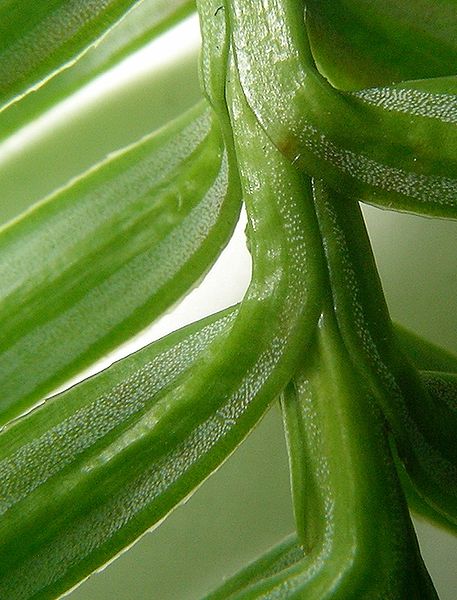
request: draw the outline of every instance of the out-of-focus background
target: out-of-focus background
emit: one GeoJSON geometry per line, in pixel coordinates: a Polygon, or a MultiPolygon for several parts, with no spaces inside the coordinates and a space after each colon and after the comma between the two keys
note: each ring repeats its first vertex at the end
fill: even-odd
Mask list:
{"type": "MultiPolygon", "coordinates": [[[[255,431],[226,463],[184,505],[179,507],[157,530],[144,536],[137,544],[101,572],[93,576],[70,595],[71,600],[184,600],[197,598],[239,567],[293,531],[287,460],[279,410],[274,406],[255,431]]],[[[30,204],[110,152],[152,130],[194,103],[198,99],[197,60],[199,42],[198,21],[191,16],[174,32],[161,37],[47,116],[0,146],[0,192],[5,200],[0,207],[0,222],[5,222],[30,204]]],[[[431,340],[457,352],[456,300],[457,296],[457,223],[395,214],[368,207],[365,214],[390,308],[395,319],[431,340]]],[[[185,299],[183,303],[121,349],[120,353],[106,357],[96,368],[107,366],[115,359],[180,326],[240,300],[249,281],[250,263],[241,222],[233,239],[205,281],[185,299]]],[[[454,600],[457,596],[457,539],[417,520],[416,527],[425,560],[442,600],[454,600]]]]}

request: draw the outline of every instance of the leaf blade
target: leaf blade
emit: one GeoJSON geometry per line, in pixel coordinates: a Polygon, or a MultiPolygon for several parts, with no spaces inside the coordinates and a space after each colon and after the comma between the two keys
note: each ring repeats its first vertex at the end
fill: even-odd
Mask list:
{"type": "Polygon", "coordinates": [[[61,69],[31,94],[27,94],[1,111],[1,122],[0,135],[3,139],[42,114],[98,76],[105,72],[159,35],[163,31],[175,24],[191,12],[194,3],[190,0],[174,0],[170,2],[162,0],[142,0],[105,34],[68,68],[61,69]]]}
{"type": "Polygon", "coordinates": [[[457,22],[455,18],[455,5],[450,0],[439,0],[432,5],[422,0],[413,0],[401,4],[388,0],[381,3],[355,0],[337,0],[336,2],[309,0],[306,4],[306,22],[313,54],[321,72],[339,89],[353,90],[390,84],[396,81],[442,77],[455,74],[455,66],[457,58],[457,22]]]}
{"type": "Polygon", "coordinates": [[[240,76],[247,101],[270,138],[285,156],[308,175],[321,179],[344,195],[388,209],[453,219],[457,218],[457,126],[453,119],[457,113],[457,97],[454,86],[445,81],[445,88],[441,89],[442,80],[432,80],[436,86],[433,93],[426,92],[429,103],[439,102],[435,96],[445,96],[453,116],[451,122],[436,113],[421,115],[416,102],[403,101],[403,110],[391,111],[380,103],[365,101],[362,94],[345,93],[335,89],[318,72],[314,63],[304,25],[304,1],[287,0],[280,5],[272,1],[265,10],[256,11],[254,1],[228,0],[235,57],[240,68],[240,76]],[[278,60],[271,61],[270,56],[279,56],[278,60]],[[272,92],[274,101],[266,101],[272,92]]]}
{"type": "MultiPolygon", "coordinates": [[[[149,393],[148,378],[139,377],[146,404],[130,419],[124,419],[104,437],[99,438],[76,457],[71,447],[67,451],[71,464],[57,463],[65,453],[65,436],[49,435],[47,413],[53,405],[60,421],[72,416],[64,411],[81,405],[80,390],[89,390],[96,378],[65,393],[75,395],[74,404],[56,399],[8,428],[0,438],[0,453],[5,459],[8,452],[24,452],[25,466],[32,460],[47,467],[43,477],[32,468],[31,475],[18,477],[17,469],[10,469],[11,489],[18,490],[0,523],[5,572],[0,575],[0,589],[3,594],[15,590],[25,597],[35,594],[44,598],[60,593],[89,574],[162,518],[181,501],[230,454],[259,419],[290,377],[319,314],[320,303],[318,283],[322,274],[318,245],[313,251],[296,239],[297,227],[307,225],[310,235],[309,244],[318,242],[315,218],[305,182],[267,141],[248,113],[240,129],[235,129],[237,160],[243,165],[242,178],[250,223],[254,258],[253,281],[229,331],[205,347],[201,343],[185,351],[186,361],[198,359],[198,364],[167,382],[161,391],[149,393]],[[45,437],[40,452],[32,451],[38,420],[43,423],[45,437]],[[27,544],[19,546],[18,530],[28,530],[27,544]],[[280,193],[284,176],[288,182],[288,197],[280,193]],[[258,156],[268,159],[268,169],[258,166],[258,156]],[[45,459],[50,442],[55,456],[50,462],[45,459]],[[260,190],[250,186],[260,176],[256,169],[261,169],[260,190]],[[304,267],[308,274],[306,287],[301,283],[304,267]],[[101,530],[109,537],[97,542],[101,530]],[[42,521],[45,516],[51,527],[43,528],[42,521]],[[245,344],[254,337],[256,344],[245,344]],[[265,329],[266,319],[273,325],[265,329]]],[[[200,5],[203,15],[213,20],[216,5],[210,0],[200,5]]],[[[235,112],[245,108],[236,87],[230,99],[235,112]]],[[[83,419],[77,419],[75,439],[84,440],[87,427],[83,419]]],[[[224,45],[215,43],[214,32],[206,41],[212,53],[224,45]]],[[[99,427],[100,420],[92,409],[89,429],[99,427]]],[[[105,408],[108,422],[111,414],[109,403],[105,408]]],[[[113,370],[99,377],[111,379],[113,370]]],[[[232,156],[229,165],[237,169],[232,156]]]]}
{"type": "Polygon", "coordinates": [[[0,231],[0,247],[4,260],[1,267],[1,312],[3,320],[0,381],[2,391],[1,418],[3,422],[27,408],[70,376],[89,364],[151,321],[184,294],[209,268],[227,242],[237,220],[240,204],[239,190],[228,179],[226,157],[218,125],[202,102],[174,124],[112,156],[35,207],[0,231]],[[41,361],[37,362],[37,348],[40,348],[41,361]]]}

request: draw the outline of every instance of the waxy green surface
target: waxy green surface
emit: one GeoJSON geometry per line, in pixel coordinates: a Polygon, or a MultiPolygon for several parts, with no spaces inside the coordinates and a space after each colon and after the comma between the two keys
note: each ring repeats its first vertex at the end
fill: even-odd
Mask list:
{"type": "Polygon", "coordinates": [[[314,187],[317,212],[325,247],[337,320],[349,351],[361,377],[367,380],[389,421],[401,457],[420,494],[440,513],[455,524],[457,504],[457,469],[455,440],[456,408],[444,400],[444,388],[437,385],[424,386],[417,372],[409,363],[396,344],[360,211],[355,203],[345,205],[319,181],[314,187]]]}
{"type": "Polygon", "coordinates": [[[237,219],[240,206],[240,190],[229,181],[227,158],[219,126],[204,102],[176,122],[107,159],[36,206],[0,231],[0,251],[3,257],[0,279],[0,304],[3,320],[0,348],[0,424],[18,415],[70,377],[145,326],[175,302],[205,274],[229,239],[237,219]],[[40,351],[40,362],[36,360],[37,347],[40,351]]]}
{"type": "Polygon", "coordinates": [[[25,6],[23,2],[3,2],[0,9],[0,111],[41,85],[48,79],[67,67],[92,46],[108,30],[141,0],[106,0],[102,2],[77,0],[48,0],[50,1],[29,4],[25,6]]]}
{"type": "Polygon", "coordinates": [[[438,598],[421,560],[406,505],[389,451],[382,419],[374,404],[356,376],[338,330],[330,306],[320,319],[316,342],[293,381],[286,389],[282,402],[291,470],[292,493],[297,526],[298,539],[288,540],[226,582],[220,589],[207,597],[212,599],[235,598],[239,599],[274,598],[344,599],[351,597],[438,598]]]}
{"type": "Polygon", "coordinates": [[[410,0],[406,2],[366,0],[306,0],[306,25],[314,58],[320,70],[336,88],[350,90],[387,85],[401,81],[454,76],[457,59],[457,36],[456,5],[454,0],[410,0]]]}
{"type": "MultiPolygon", "coordinates": [[[[319,239],[310,194],[308,205],[303,203],[303,180],[268,142],[234,88],[230,106],[232,116],[246,110],[243,120],[234,124],[236,151],[250,224],[250,235],[254,266],[252,282],[227,335],[203,347],[196,366],[187,375],[178,373],[174,385],[156,373],[163,387],[163,395],[151,382],[148,365],[133,376],[133,383],[141,387],[135,394],[137,410],[114,421],[113,403],[129,406],[118,397],[128,384],[120,384],[113,369],[65,393],[7,429],[0,437],[0,451],[4,459],[3,479],[9,486],[3,488],[2,561],[5,569],[0,580],[0,591],[12,598],[51,598],[74,585],[161,519],[207,477],[238,444],[291,377],[308,334],[320,315],[317,254],[307,245],[319,239]],[[256,153],[261,151],[270,164],[267,179],[256,178],[256,153]],[[297,232],[313,227],[317,235],[305,245],[297,242],[297,232]],[[77,412],[87,401],[97,402],[86,410],[84,419],[77,412]],[[18,531],[27,531],[30,542],[24,546],[18,531]],[[304,264],[308,274],[308,287],[301,284],[304,264]],[[98,377],[103,381],[103,394],[96,394],[98,377]],[[247,336],[256,338],[256,345],[243,345],[247,336]],[[251,191],[258,180],[261,184],[255,195],[251,191]],[[274,326],[265,331],[265,318],[274,326]],[[223,371],[223,380],[214,376],[223,371]],[[235,350],[239,360],[232,361],[235,350]],[[289,257],[285,267],[283,257],[289,257]]],[[[213,52],[215,31],[208,37],[208,51],[213,52]]],[[[194,349],[187,348],[187,360],[197,356],[194,349]]],[[[214,10],[211,2],[201,9],[214,10]]],[[[228,175],[238,181],[236,172],[228,175]]]]}
{"type": "Polygon", "coordinates": [[[315,67],[303,21],[305,2],[289,0],[279,3],[274,0],[265,1],[259,11],[254,0],[231,0],[226,3],[230,18],[235,60],[240,68],[240,79],[247,101],[272,141],[296,166],[312,176],[325,179],[328,184],[355,199],[391,209],[456,219],[457,212],[457,91],[455,78],[435,79],[366,90],[355,93],[344,93],[332,87],[315,67]]]}
{"type": "MultiPolygon", "coordinates": [[[[4,138],[33,120],[81,88],[86,84],[110,69],[158,36],[163,31],[169,28],[191,12],[195,4],[189,0],[142,0],[109,30],[70,65],[65,65],[67,54],[63,48],[61,54],[52,53],[57,72],[30,94],[26,94],[21,98],[1,110],[0,129],[0,138],[4,138]],[[62,65],[57,65],[60,58],[62,65]]],[[[47,30],[46,19],[53,20],[56,16],[46,15],[40,27],[47,30]]],[[[82,43],[87,43],[88,37],[85,33],[82,43]]],[[[17,25],[11,25],[8,30],[14,29],[17,25]]],[[[36,76],[35,66],[31,75],[36,76]]],[[[86,10],[81,2],[80,10],[86,10]]],[[[31,25],[27,22],[27,32],[31,25]]],[[[64,11],[62,7],[55,10],[64,11]]],[[[34,36],[42,35],[37,32],[34,36]]],[[[35,43],[30,39],[30,44],[35,43]]],[[[38,56],[33,60],[39,60],[38,56]]],[[[29,14],[25,11],[24,16],[29,14]]]]}
{"type": "MultiPolygon", "coordinates": [[[[414,509],[452,530],[457,516],[455,425],[457,390],[457,359],[410,334],[392,326],[357,203],[360,199],[393,209],[456,218],[456,84],[444,61],[441,72],[433,71],[432,54],[452,54],[452,44],[445,45],[453,20],[439,34],[426,27],[416,33],[426,57],[414,77],[444,77],[404,83],[411,66],[405,59],[394,77],[388,54],[365,57],[381,87],[346,93],[337,86],[354,89],[343,59],[334,71],[343,83],[332,85],[321,75],[334,60],[325,44],[318,49],[312,26],[321,18],[333,28],[331,5],[309,3],[310,48],[304,23],[304,2],[266,0],[260,7],[250,0],[201,0],[198,5],[203,36],[202,85],[207,99],[176,122],[111,157],[55,193],[0,231],[0,248],[4,256],[1,299],[5,322],[2,366],[6,420],[26,408],[49,389],[164,311],[202,276],[228,240],[243,196],[248,218],[247,237],[253,261],[252,281],[241,304],[172,334],[49,401],[0,432],[0,598],[56,598],[116,556],[189,496],[235,449],[282,391],[298,542],[291,538],[222,586],[211,598],[345,598],[358,597],[430,599],[437,597],[419,553],[404,494],[414,509]]],[[[98,36],[101,12],[95,11],[74,39],[63,38],[52,64],[38,51],[42,78],[63,70],[50,83],[71,72],[61,69],[98,36]]],[[[188,3],[159,4],[158,23],[169,24],[190,8],[188,3]]],[[[381,11],[368,12],[379,40],[396,7],[389,2],[381,11]]],[[[30,22],[49,25],[60,10],[57,2],[30,11],[30,22]]],[[[118,37],[106,46],[116,61],[144,38],[140,28],[116,55],[118,37]]],[[[8,3],[2,10],[25,39],[22,16],[8,3]]],[[[128,3],[108,3],[109,28],[128,3]]],[[[18,70],[9,88],[30,83],[18,70]]],[[[342,23],[340,34],[355,39],[356,20],[349,32],[342,23]]],[[[450,2],[442,2],[438,8],[443,22],[450,2]]],[[[70,26],[72,4],[67,3],[65,15],[70,26]]],[[[402,26],[413,22],[407,10],[402,26]]]]}

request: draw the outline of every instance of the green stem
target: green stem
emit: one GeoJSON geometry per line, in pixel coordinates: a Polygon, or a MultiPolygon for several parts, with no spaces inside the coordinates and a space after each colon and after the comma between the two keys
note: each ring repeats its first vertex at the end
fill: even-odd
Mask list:
{"type": "MultiPolygon", "coordinates": [[[[4,459],[3,481],[8,481],[8,494],[0,527],[2,573],[0,577],[0,594],[12,600],[31,598],[51,598],[64,591],[107,562],[165,516],[219,466],[249,432],[291,378],[318,319],[321,307],[322,253],[309,184],[271,144],[245,104],[231,72],[230,117],[249,222],[253,264],[252,282],[232,324],[200,352],[198,338],[187,350],[188,358],[199,357],[194,367],[169,380],[158,391],[150,387],[151,364],[134,376],[135,392],[126,397],[140,400],[139,409],[110,425],[111,401],[119,398],[119,391],[94,397],[105,420],[94,409],[72,418],[77,405],[92,398],[90,381],[47,404],[0,434],[0,454],[4,459]],[[71,430],[77,447],[67,445],[66,431],[71,430]],[[73,403],[64,402],[72,393],[73,403]]],[[[216,3],[208,0],[200,4],[202,22],[215,21],[216,3]]],[[[215,52],[223,47],[213,36],[204,38],[204,43],[215,52]]],[[[222,112],[224,100],[216,95],[214,104],[222,112]]],[[[238,176],[230,171],[235,159],[229,160],[229,178],[238,176]]],[[[224,31],[224,15],[219,12],[222,35],[224,31]]],[[[221,123],[229,117],[218,111],[221,123]]],[[[161,382],[160,369],[155,376],[161,382]]]]}
{"type": "Polygon", "coordinates": [[[320,181],[314,181],[315,204],[326,253],[336,315],[342,336],[355,365],[379,401],[391,427],[400,456],[419,492],[430,505],[447,519],[455,522],[457,517],[457,450],[455,444],[457,411],[431,390],[427,390],[416,371],[399,349],[391,324],[359,206],[356,202],[344,201],[320,181]]]}
{"type": "Polygon", "coordinates": [[[304,23],[304,0],[265,0],[259,9],[257,0],[226,0],[232,34],[234,53],[240,73],[240,79],[246,99],[270,138],[290,160],[309,175],[321,178],[347,196],[389,208],[457,219],[457,129],[455,125],[457,110],[457,78],[451,87],[447,79],[443,90],[439,81],[434,89],[419,89],[420,94],[404,94],[405,101],[397,100],[398,107],[393,110],[367,93],[347,94],[334,89],[318,72],[312,59],[304,23]],[[446,101],[451,119],[434,108],[446,101]],[[419,108],[424,105],[427,109],[422,115],[419,108]]]}
{"type": "Polygon", "coordinates": [[[437,595],[422,562],[407,508],[396,474],[381,416],[355,374],[336,324],[331,308],[327,308],[320,320],[315,348],[304,359],[304,365],[284,394],[283,407],[291,465],[292,489],[300,542],[290,539],[223,585],[221,589],[210,595],[210,599],[301,598],[312,600],[378,597],[387,598],[436,599],[437,595]]]}

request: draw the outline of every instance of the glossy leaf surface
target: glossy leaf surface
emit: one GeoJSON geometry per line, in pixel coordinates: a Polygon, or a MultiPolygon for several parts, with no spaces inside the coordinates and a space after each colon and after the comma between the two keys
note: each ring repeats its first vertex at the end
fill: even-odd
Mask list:
{"type": "MultiPolygon", "coordinates": [[[[102,2],[94,0],[87,1],[77,0],[50,0],[46,2],[4,2],[0,8],[0,107],[4,108],[24,95],[28,93],[61,70],[67,67],[86,51],[133,7],[142,0],[106,0],[102,2]]],[[[158,2],[158,10],[163,9],[164,3],[158,2]]],[[[181,5],[183,0],[177,0],[181,5]]]]}
{"type": "MultiPolygon", "coordinates": [[[[52,597],[75,584],[112,557],[167,514],[221,463],[254,425],[291,376],[319,313],[320,255],[297,240],[297,234],[305,226],[317,243],[317,227],[306,181],[285,161],[255,124],[235,87],[231,99],[232,115],[247,111],[234,126],[236,150],[249,220],[253,265],[253,280],[229,331],[204,343],[198,337],[185,346],[185,370],[179,370],[180,358],[173,349],[166,364],[174,377],[164,377],[163,368],[153,369],[149,348],[138,355],[148,362],[123,385],[116,374],[121,368],[123,382],[127,378],[123,365],[133,365],[134,357],[45,404],[35,412],[8,428],[0,437],[0,452],[4,459],[4,512],[1,524],[1,558],[5,569],[0,577],[0,592],[13,598],[52,597]],[[87,402],[92,404],[84,415],[71,416],[87,402]],[[259,171],[259,153],[269,165],[259,171]],[[302,280],[304,266],[308,275],[305,287],[302,280]],[[255,337],[256,345],[242,342],[255,337]],[[260,186],[253,195],[253,184],[259,182],[260,186]],[[27,531],[27,541],[18,533],[27,531]],[[273,325],[265,330],[265,319],[273,325]],[[53,526],[43,528],[44,519],[53,526]]],[[[206,31],[208,53],[224,44],[215,44],[217,31],[206,31]]],[[[214,14],[214,6],[210,1],[202,9],[214,14]]]]}
{"type": "MultiPolygon", "coordinates": [[[[228,312],[181,330],[116,364],[109,369],[47,402],[44,406],[9,427],[0,435],[1,461],[0,521],[2,568],[0,575],[0,597],[13,599],[38,598],[53,598],[85,577],[94,569],[113,557],[141,533],[153,525],[174,506],[163,499],[167,492],[180,497],[175,488],[181,474],[196,461],[212,438],[211,430],[201,432],[201,448],[188,454],[181,448],[155,447],[156,461],[151,456],[152,443],[148,452],[132,453],[132,447],[138,446],[148,430],[152,432],[166,408],[158,402],[169,386],[173,386],[186,371],[193,367],[218,334],[226,333],[233,321],[233,314],[228,312]]],[[[199,482],[198,475],[194,475],[195,484],[199,482]]],[[[158,438],[165,444],[163,435],[158,438]]]]}
{"type": "Polygon", "coordinates": [[[320,70],[337,88],[348,90],[379,86],[405,80],[443,77],[456,74],[457,54],[457,9],[454,0],[409,0],[402,2],[391,0],[306,0],[306,22],[313,55],[320,70]]]}
{"type": "MultiPolygon", "coordinates": [[[[124,18],[114,26],[72,65],[60,71],[31,94],[26,95],[3,110],[0,119],[0,138],[7,136],[76,91],[91,80],[105,72],[138,49],[152,40],[165,29],[169,27],[191,12],[194,3],[189,0],[143,0],[126,14],[124,18]]],[[[22,9],[26,15],[28,9],[22,9]]]]}
{"type": "Polygon", "coordinates": [[[263,3],[262,10],[257,10],[255,0],[228,0],[227,5],[230,15],[234,49],[243,89],[249,104],[267,133],[279,149],[298,167],[312,176],[324,179],[328,184],[355,199],[391,209],[457,219],[457,99],[455,79],[434,80],[401,84],[397,87],[365,90],[357,94],[344,93],[335,89],[317,71],[311,54],[304,24],[304,1],[286,0],[280,3],[271,0],[263,3]]]}
{"type": "MultiPolygon", "coordinates": [[[[253,264],[252,279],[242,303],[169,335],[7,425],[0,433],[0,599],[55,599],[115,557],[182,502],[230,455],[282,392],[297,534],[227,582],[211,598],[292,598],[314,600],[360,598],[438,600],[420,555],[405,497],[416,510],[453,531],[457,529],[457,359],[392,325],[357,200],[433,216],[457,218],[457,83],[443,60],[441,78],[404,81],[416,58],[425,53],[417,74],[429,78],[434,44],[438,61],[455,20],[442,20],[450,1],[437,0],[435,17],[421,31],[422,47],[414,48],[408,30],[411,15],[389,1],[381,8],[368,0],[366,17],[374,26],[373,47],[380,42],[388,11],[405,14],[403,46],[412,48],[390,80],[395,53],[364,55],[380,85],[346,93],[331,85],[315,65],[312,17],[310,12],[311,48],[304,20],[305,0],[198,0],[202,34],[201,81],[206,100],[173,124],[113,155],[0,230],[0,315],[5,316],[0,347],[0,397],[5,399],[5,421],[27,407],[53,385],[90,362],[162,312],[202,276],[229,238],[243,197],[248,219],[247,236],[253,264]]],[[[82,3],[53,1],[22,15],[11,1],[0,7],[7,25],[16,20],[17,30],[5,36],[5,48],[23,47],[25,53],[10,81],[13,96],[5,101],[3,114],[30,101],[30,116],[111,64],[156,30],[145,23],[121,42],[111,25],[136,2],[82,3]],[[30,30],[39,42],[35,58],[27,47],[30,30]],[[42,94],[33,105],[31,69],[42,94]],[[51,35],[62,13],[65,17],[61,37],[51,35]],[[105,53],[89,47],[104,34],[105,53]]],[[[179,0],[174,4],[156,1],[159,28],[179,18],[191,3],[179,0]]],[[[345,0],[319,5],[312,0],[308,6],[329,21],[345,0]]],[[[347,35],[363,46],[354,20],[347,35]]],[[[320,67],[329,59],[323,43],[320,67]]],[[[341,68],[342,81],[352,75],[341,68]]]]}
{"type": "Polygon", "coordinates": [[[353,201],[345,205],[321,182],[315,182],[315,203],[326,253],[336,315],[339,326],[355,366],[377,398],[390,424],[400,457],[420,495],[433,509],[455,524],[457,520],[457,462],[455,436],[457,413],[453,407],[422,381],[419,375],[399,349],[394,336],[359,207],[353,201]]]}
{"type": "Polygon", "coordinates": [[[360,597],[398,598],[407,597],[421,599],[437,597],[422,563],[387,441],[380,416],[366,392],[357,380],[330,312],[326,312],[320,322],[316,353],[304,361],[304,366],[286,391],[283,406],[291,465],[292,489],[299,541],[288,540],[225,584],[208,598],[273,598],[342,599],[360,597]]]}
{"type": "MultiPolygon", "coordinates": [[[[194,46],[190,51],[169,62],[165,69],[154,63],[140,75],[129,71],[127,86],[116,80],[117,67],[104,75],[105,86],[100,86],[101,81],[90,81],[88,88],[80,90],[49,111],[39,116],[22,130],[16,131],[0,142],[0,225],[10,221],[41,200],[105,159],[108,155],[134,143],[175,119],[196,105],[202,98],[198,83],[198,49],[194,46]]],[[[158,52],[168,42],[155,39],[154,51],[158,52]]],[[[29,96],[13,106],[28,105],[29,96]]],[[[55,80],[50,80],[48,84],[34,93],[41,96],[41,89],[45,90],[55,80]]],[[[166,39],[174,38],[176,32],[167,32],[166,39]]]]}
{"type": "Polygon", "coordinates": [[[107,159],[48,198],[0,231],[0,249],[3,259],[0,269],[0,312],[3,322],[0,347],[0,421],[4,422],[30,406],[66,379],[145,326],[181,297],[209,268],[227,242],[237,220],[240,204],[239,188],[229,181],[227,158],[219,126],[204,102],[176,122],[107,159]],[[36,360],[39,347],[40,361],[36,360]]]}

